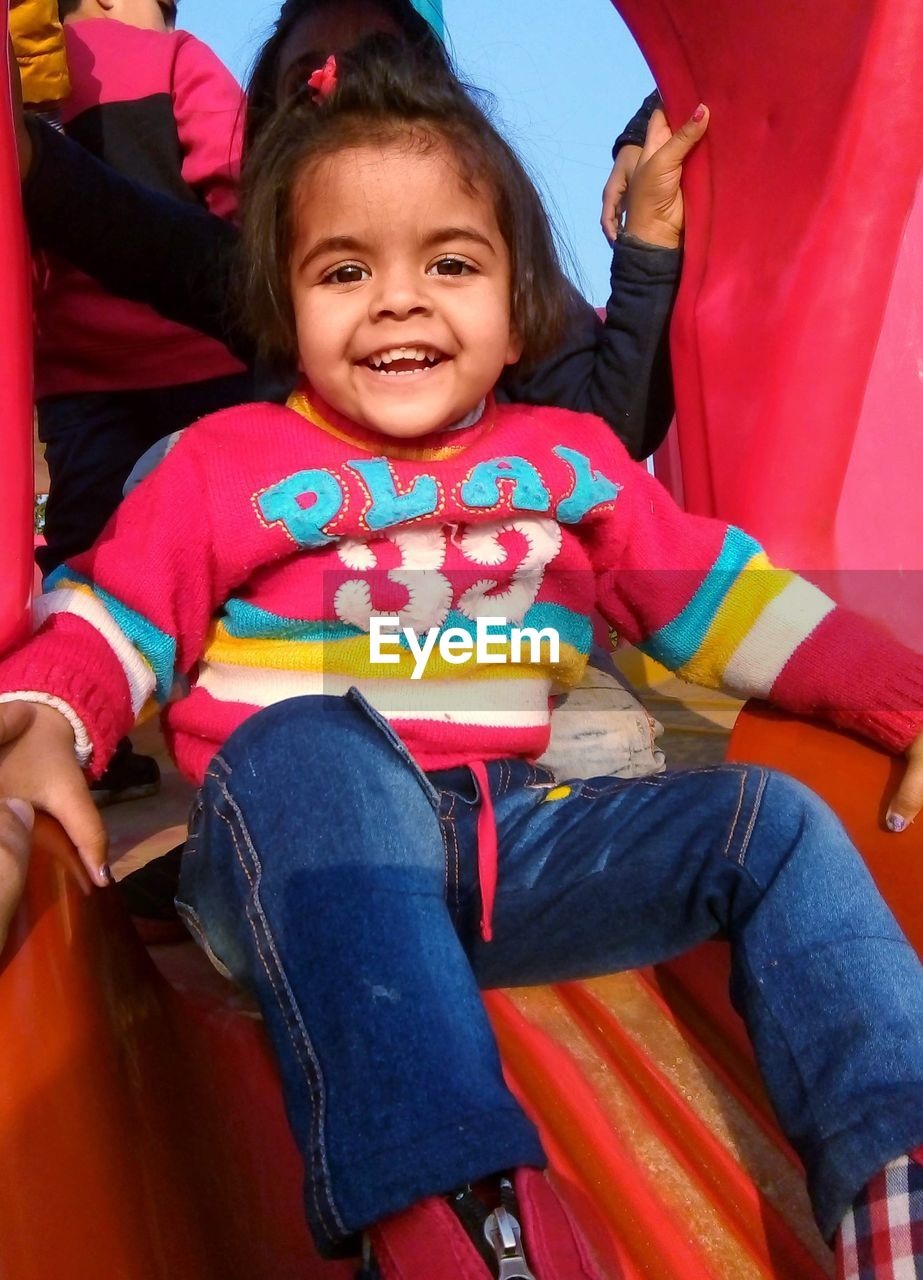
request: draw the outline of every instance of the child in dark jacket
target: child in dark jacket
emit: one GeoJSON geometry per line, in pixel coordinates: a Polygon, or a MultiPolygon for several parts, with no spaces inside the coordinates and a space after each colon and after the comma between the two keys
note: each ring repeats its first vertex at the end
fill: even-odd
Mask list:
{"type": "MultiPolygon", "coordinates": [[[[134,463],[155,440],[211,411],[241,401],[251,388],[243,367],[220,342],[160,317],[148,307],[113,297],[85,275],[53,255],[42,255],[37,262],[35,373],[39,432],[51,476],[43,547],[37,554],[43,573],[92,544],[121,497],[122,486],[134,463]]],[[[63,131],[120,172],[151,189],[231,219],[237,210],[242,93],[231,75],[209,49],[188,33],[171,30],[176,6],[164,0],[59,0],[72,91],[60,108],[63,131]]],[[[137,231],[128,224],[120,232],[130,241],[137,231]]]]}

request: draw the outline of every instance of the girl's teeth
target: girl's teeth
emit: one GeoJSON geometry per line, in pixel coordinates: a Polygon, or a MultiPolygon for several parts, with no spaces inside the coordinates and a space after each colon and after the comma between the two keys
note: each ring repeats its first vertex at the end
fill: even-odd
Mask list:
{"type": "Polygon", "coordinates": [[[385,367],[388,373],[412,373],[421,371],[417,369],[405,370],[390,370],[386,367],[398,360],[411,360],[419,363],[426,362],[423,368],[438,364],[440,357],[436,349],[400,347],[377,353],[369,357],[368,363],[374,368],[379,370],[385,367]]]}

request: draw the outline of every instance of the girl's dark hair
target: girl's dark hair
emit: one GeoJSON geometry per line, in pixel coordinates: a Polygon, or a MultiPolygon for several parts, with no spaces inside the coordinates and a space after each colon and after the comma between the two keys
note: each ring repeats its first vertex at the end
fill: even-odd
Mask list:
{"type": "Polygon", "coordinates": [[[463,183],[472,189],[483,186],[493,198],[496,220],[511,257],[511,320],[524,347],[519,368],[527,370],[559,345],[575,294],[561,269],[550,225],[539,196],[521,162],[465,88],[446,67],[440,69],[400,40],[381,35],[370,37],[338,60],[337,88],[320,103],[306,87],[265,126],[244,166],[242,211],[242,311],[262,357],[277,370],[293,369],[297,355],[290,279],[295,191],[307,167],[344,148],[406,140],[411,147],[447,146],[463,183]]]}
{"type": "MultiPolygon", "coordinates": [[[[247,103],[244,136],[244,154],[248,152],[278,106],[278,78],[280,49],[292,30],[303,19],[341,2],[343,0],[285,0],[271,35],[262,47],[252,70],[247,88],[247,103]]],[[[449,65],[443,44],[428,23],[408,0],[375,0],[377,7],[396,24],[404,39],[424,58],[431,58],[441,66],[449,65]]]]}

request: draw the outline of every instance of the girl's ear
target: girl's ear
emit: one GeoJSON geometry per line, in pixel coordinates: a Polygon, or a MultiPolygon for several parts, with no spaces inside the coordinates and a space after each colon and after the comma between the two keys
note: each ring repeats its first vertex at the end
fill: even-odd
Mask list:
{"type": "Polygon", "coordinates": [[[504,362],[505,365],[511,365],[517,363],[522,355],[524,343],[515,325],[511,324],[510,331],[509,342],[504,362]]]}

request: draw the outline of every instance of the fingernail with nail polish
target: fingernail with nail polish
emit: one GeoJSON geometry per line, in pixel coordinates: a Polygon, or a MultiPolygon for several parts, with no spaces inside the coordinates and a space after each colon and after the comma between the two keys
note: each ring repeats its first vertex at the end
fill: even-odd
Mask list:
{"type": "Polygon", "coordinates": [[[908,824],[906,819],[901,815],[894,813],[889,813],[886,818],[886,824],[889,830],[899,833],[905,830],[908,824]]]}
{"type": "Polygon", "coordinates": [[[111,882],[112,878],[112,874],[110,866],[108,864],[104,864],[99,870],[99,877],[102,882],[107,884],[111,882]]]}
{"type": "Polygon", "coordinates": [[[692,117],[696,122],[700,122],[704,118],[706,111],[704,104],[699,104],[693,113],[692,117]]]}

